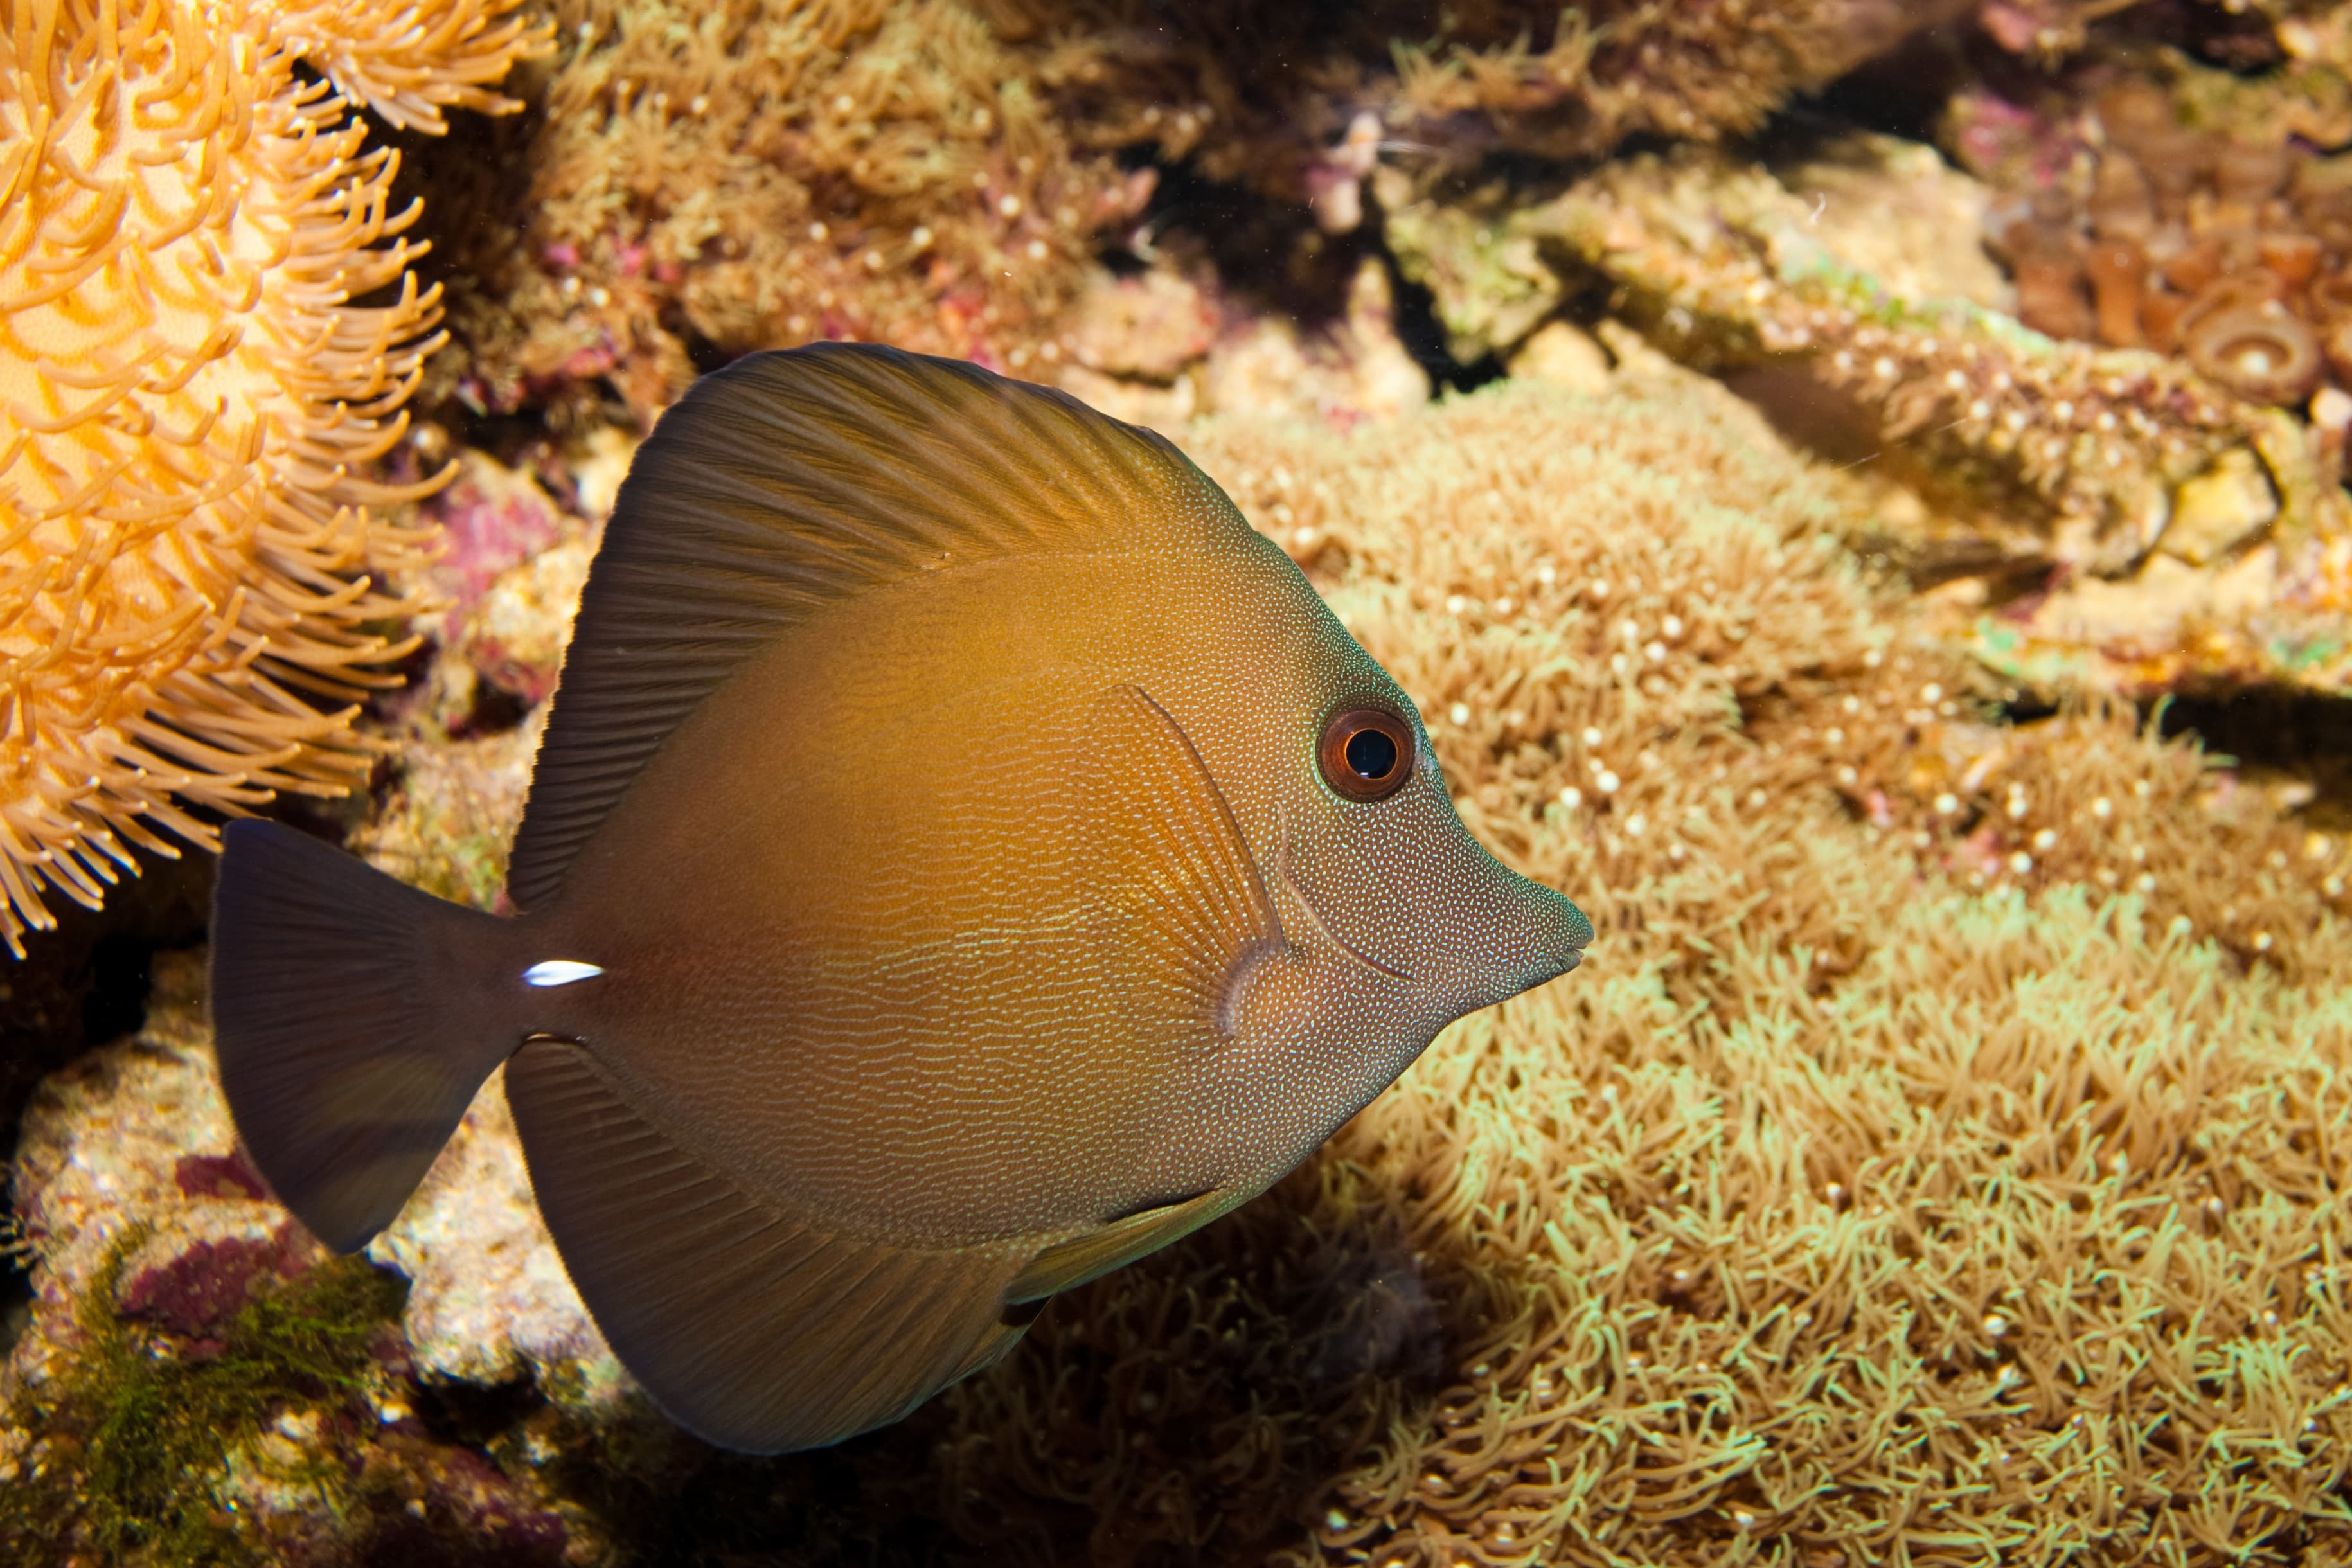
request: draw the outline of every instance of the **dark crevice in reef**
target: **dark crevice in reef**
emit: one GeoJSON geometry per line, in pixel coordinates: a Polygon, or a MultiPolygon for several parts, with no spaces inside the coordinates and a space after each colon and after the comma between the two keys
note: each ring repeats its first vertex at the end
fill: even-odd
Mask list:
{"type": "Polygon", "coordinates": [[[1895,49],[1835,79],[1811,97],[1784,105],[1764,134],[1767,142],[1789,132],[1834,134],[1858,128],[1930,145],[1935,144],[1938,119],[1954,92],[1984,74],[1982,63],[1973,58],[1973,45],[1982,38],[1979,28],[1952,19],[1918,30],[1895,49]]]}
{"type": "Polygon", "coordinates": [[[26,932],[24,960],[0,955],[0,1124],[9,1131],[0,1145],[13,1150],[16,1121],[36,1083],[89,1046],[104,1044],[134,1030],[143,1022],[149,963],[155,952],[200,942],[208,912],[214,857],[190,848],[174,860],[134,850],[139,874],[124,873],[101,910],[89,910],[54,892],[46,900],[58,923],[54,931],[26,932]]]}
{"type": "Polygon", "coordinates": [[[1392,327],[1401,344],[1429,376],[1435,390],[1466,392],[1502,378],[1506,374],[1502,360],[1492,352],[1467,364],[1454,359],[1448,351],[1445,331],[1435,315],[1433,294],[1427,288],[1405,278],[1383,249],[1393,297],[1392,327]]]}
{"type": "Polygon", "coordinates": [[[477,1447],[522,1426],[525,1420],[547,1406],[537,1384],[526,1378],[498,1384],[472,1384],[451,1379],[423,1378],[415,1386],[415,1404],[419,1423],[436,1439],[477,1447]]]}
{"type": "Polygon", "coordinates": [[[709,1563],[792,1564],[795,1568],[851,1568],[855,1563],[923,1568],[970,1561],[938,1514],[929,1448],[946,1431],[936,1408],[920,1411],[905,1422],[824,1450],[767,1458],[736,1455],[665,1433],[636,1450],[615,1453],[608,1442],[593,1438],[554,1464],[561,1491],[591,1510],[633,1568],[702,1568],[709,1563]]]}
{"type": "Polygon", "coordinates": [[[2315,793],[2306,815],[2315,828],[2352,829],[2352,700],[2266,686],[2235,690],[2182,694],[2147,704],[2145,710],[2168,738],[2193,733],[2208,751],[2253,769],[2287,774],[2306,783],[2315,793]]]}
{"type": "MultiPolygon", "coordinates": [[[[175,861],[134,850],[140,876],[124,875],[101,910],[89,910],[58,895],[47,900],[58,921],[54,931],[26,932],[24,960],[0,954],[0,1151],[13,1163],[23,1110],[40,1080],[87,1049],[132,1034],[144,1024],[152,962],[156,952],[202,941],[208,910],[214,863],[211,856],[190,850],[175,861]]],[[[30,1251],[4,1169],[0,1171],[0,1357],[4,1359],[28,1321],[32,1296],[30,1251]]]]}
{"type": "Polygon", "coordinates": [[[1366,218],[1352,233],[1324,234],[1305,205],[1275,199],[1243,185],[1211,180],[1185,163],[1155,164],[1160,174],[1152,198],[1124,246],[1104,253],[1114,271],[1140,272],[1150,251],[1166,250],[1183,261],[1206,263],[1222,287],[1248,300],[1254,308],[1290,316],[1309,331],[1332,328],[1341,320],[1350,279],[1364,258],[1378,258],[1388,275],[1393,300],[1391,325],[1401,343],[1439,390],[1466,391],[1503,377],[1504,366],[1492,353],[1466,365],[1451,358],[1430,290],[1402,276],[1382,237],[1381,217],[1368,191],[1366,218]]]}
{"type": "Polygon", "coordinates": [[[1146,226],[1159,220],[1165,201],[1165,220],[1192,241],[1202,236],[1221,284],[1312,328],[1336,325],[1349,295],[1350,280],[1363,258],[1377,258],[1387,276],[1391,296],[1391,326],[1401,344],[1439,391],[1469,391],[1505,375],[1502,362],[1492,353],[1467,365],[1452,357],[1431,289],[1405,277],[1385,237],[1383,216],[1368,184],[1363,194],[1365,215],[1358,227],[1344,235],[1326,235],[1305,205],[1273,201],[1243,188],[1200,180],[1181,168],[1164,171],[1146,226]]]}
{"type": "Polygon", "coordinates": [[[1129,250],[1143,260],[1163,250],[1183,266],[1203,263],[1213,268],[1220,286],[1257,308],[1292,316],[1309,330],[1335,323],[1344,311],[1348,282],[1368,245],[1365,230],[1337,237],[1323,235],[1304,204],[1272,197],[1248,186],[1211,179],[1188,163],[1157,163],[1158,176],[1150,203],[1129,232],[1129,250]]]}

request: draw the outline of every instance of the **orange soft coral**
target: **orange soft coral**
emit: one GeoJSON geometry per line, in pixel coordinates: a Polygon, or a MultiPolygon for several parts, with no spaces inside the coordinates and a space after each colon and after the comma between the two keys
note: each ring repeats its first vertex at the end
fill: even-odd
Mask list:
{"type": "Polygon", "coordinates": [[[438,299],[409,269],[420,247],[399,237],[416,211],[386,212],[395,154],[366,148],[353,100],[402,126],[437,132],[442,105],[510,108],[484,87],[540,38],[509,16],[516,0],[450,0],[383,15],[350,1],[118,6],[104,0],[31,0],[10,7],[0,44],[0,934],[20,953],[25,927],[47,928],[52,890],[92,907],[131,860],[127,845],[175,853],[162,833],[210,847],[214,830],[189,808],[236,810],[282,790],[338,794],[369,764],[341,702],[391,679],[380,668],[407,647],[375,628],[418,602],[394,584],[427,538],[373,510],[419,493],[362,477],[405,432],[400,409],[437,336],[438,299]]]}

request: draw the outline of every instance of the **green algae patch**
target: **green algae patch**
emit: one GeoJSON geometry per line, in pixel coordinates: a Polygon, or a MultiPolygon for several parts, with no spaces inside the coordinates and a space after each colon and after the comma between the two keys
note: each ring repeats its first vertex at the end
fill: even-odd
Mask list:
{"type": "MultiPolygon", "coordinates": [[[[160,1332],[118,1308],[118,1294],[131,1256],[144,1237],[136,1231],[114,1246],[77,1318],[79,1342],[72,1366],[36,1412],[18,1410],[16,1420],[49,1436],[15,1484],[0,1491],[0,1563],[46,1565],[90,1552],[100,1561],[209,1564],[257,1561],[257,1547],[239,1539],[236,1504],[223,1485],[240,1455],[289,1410],[359,1403],[380,1373],[375,1352],[394,1327],[406,1289],[400,1279],[355,1258],[319,1265],[247,1302],[206,1335],[194,1339],[160,1332]]],[[[311,1489],[331,1511],[341,1512],[352,1482],[330,1455],[308,1444],[291,1484],[311,1489]]]]}

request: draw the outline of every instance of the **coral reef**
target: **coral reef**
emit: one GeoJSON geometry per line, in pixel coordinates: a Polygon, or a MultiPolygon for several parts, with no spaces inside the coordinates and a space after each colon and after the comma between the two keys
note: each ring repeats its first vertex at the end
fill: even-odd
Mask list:
{"type": "MultiPolygon", "coordinates": [[[[0,1257],[33,1290],[0,1315],[0,1563],[2249,1563],[2352,1560],[2352,775],[2266,772],[2174,739],[2159,693],[2265,683],[2316,709],[2352,690],[2352,8],[2293,0],[1767,0],[1174,8],[1131,0],[554,0],[547,26],[512,0],[161,0],[141,10],[37,0],[0,39],[0,935],[264,800],[415,885],[494,910],[572,613],[635,437],[701,366],[752,348],[846,335],[979,358],[1175,435],[1416,698],[1465,821],[1505,859],[1578,898],[1601,933],[1580,973],[1465,1022],[1265,1200],[1050,1304],[1015,1354],[891,1428],[820,1455],[721,1457],[670,1428],[605,1349],[551,1248],[495,1075],[412,1202],[362,1258],[331,1258],[278,1209],[235,1144],[210,1056],[199,949],[115,963],[92,1007],[46,973],[0,986],[0,1035],[109,1041],[42,1081],[16,1138],[0,1257]],[[1902,60],[1967,74],[1931,147],[1801,121],[1731,153],[1778,105],[1949,21],[1902,60]],[[366,120],[425,139],[507,89],[529,112],[404,149],[440,252],[431,267],[366,120]],[[1685,144],[1589,165],[1633,135],[1685,144]]],[[[152,896],[151,935],[191,941],[202,857],[152,896]]]]}
{"type": "Polygon", "coordinates": [[[394,13],[352,4],[110,6],[82,0],[43,0],[15,14],[0,48],[0,675],[9,692],[0,739],[0,935],[21,955],[24,930],[51,926],[50,894],[94,907],[142,849],[214,845],[210,813],[246,809],[280,792],[334,794],[364,777],[374,757],[352,729],[352,699],[394,679],[383,668],[408,649],[383,626],[421,604],[411,580],[429,535],[397,516],[397,504],[431,488],[367,477],[406,432],[400,407],[436,344],[437,295],[416,285],[410,210],[387,211],[393,154],[369,147],[355,101],[394,123],[435,132],[444,107],[509,108],[486,88],[539,41],[505,0],[449,0],[394,13]]]}
{"type": "Polygon", "coordinates": [[[1690,6],[1382,4],[1339,14],[1307,6],[1174,12],[1113,0],[932,0],[912,6],[734,0],[719,6],[564,0],[555,6],[562,45],[528,143],[512,150],[520,188],[482,196],[528,215],[517,247],[493,239],[452,283],[463,363],[449,365],[453,394],[480,410],[550,405],[563,422],[586,422],[608,390],[642,426],[714,358],[828,337],[881,340],[1047,378],[1081,354],[1087,326],[1076,310],[1100,245],[1151,250],[1142,216],[1158,175],[1139,152],[1284,207],[1290,217],[1267,242],[1307,259],[1322,236],[1362,224],[1366,180],[1389,151],[1453,167],[1491,153],[1586,156],[1640,132],[1712,139],[1755,129],[1781,102],[1966,7],[1958,1],[1799,0],[1690,6]]]}
{"type": "Polygon", "coordinates": [[[34,1319],[0,1381],[0,1561],[13,1563],[433,1562],[556,1565],[591,1550],[528,1467],[505,1467],[436,1435],[425,1419],[416,1366],[400,1328],[401,1280],[358,1259],[331,1259],[266,1198],[260,1181],[237,1152],[208,1057],[199,960],[182,955],[160,966],[153,1016],[137,1037],[89,1056],[50,1081],[26,1121],[15,1170],[16,1197],[40,1260],[34,1319]]]}
{"type": "Polygon", "coordinates": [[[500,409],[603,380],[644,425],[693,378],[691,349],[725,355],[827,338],[879,341],[1033,373],[1046,370],[1066,352],[1060,328],[1087,276],[1095,235],[1138,215],[1153,178],[1073,144],[1028,65],[958,0],[816,6],[788,0],[730,0],[723,5],[565,0],[554,6],[562,41],[523,163],[527,220],[511,284],[465,320],[471,354],[459,395],[500,409]]]}
{"type": "MultiPolygon", "coordinates": [[[[1276,1193],[1181,1244],[1055,1301],[1014,1356],[898,1428],[833,1454],[716,1466],[664,1436],[603,1355],[538,1224],[495,1087],[374,1257],[408,1279],[396,1356],[355,1372],[366,1395],[411,1412],[527,1375],[537,1391],[486,1417],[469,1469],[434,1425],[324,1421],[316,1442],[362,1478],[393,1466],[410,1490],[348,1491],[352,1549],[417,1498],[446,1537],[488,1555],[500,1529],[444,1500],[467,1476],[508,1523],[586,1563],[689,1542],[806,1562],[874,1561],[887,1534],[910,1557],[996,1563],[1719,1561],[1745,1551],[1820,1563],[1944,1555],[2120,1563],[2160,1540],[2189,1563],[2246,1550],[2345,1551],[2339,1456],[2352,1449],[2341,1151],[2352,1145],[2352,1011],[2335,979],[2352,960],[2344,834],[2296,817],[2287,797],[2096,704],[2013,725],[1988,705],[1991,681],[1843,543],[1891,493],[1792,455],[1751,406],[1613,332],[1614,371],[1559,325],[1541,355],[1594,392],[1521,380],[1381,421],[1233,416],[1190,427],[1187,448],[1318,578],[1335,609],[1419,700],[1465,821],[1514,862],[1589,900],[1601,935],[1580,974],[1458,1028],[1276,1193]],[[395,1464],[376,1451],[415,1430],[443,1444],[395,1464]]],[[[68,1433],[92,1323],[250,1344],[257,1325],[222,1331],[232,1275],[291,1310],[318,1267],[232,1156],[184,967],[165,966],[148,1029],[56,1081],[34,1116],[16,1176],[42,1284],[36,1324],[16,1349],[15,1460],[30,1519],[54,1529],[68,1433]]],[[[429,886],[494,883],[537,706],[509,730],[462,733],[479,705],[444,652],[396,719],[404,761],[357,841],[429,886]]],[[[463,650],[532,542],[590,537],[612,453],[582,446],[545,459],[580,482],[542,485],[478,458],[435,505],[472,548],[442,647],[463,650]]],[[[310,1394],[268,1396],[269,1420],[322,1407],[310,1394]]],[[[230,1545],[273,1539],[240,1500],[230,1545]]]]}
{"type": "Polygon", "coordinates": [[[1154,145],[1165,159],[1188,159],[1213,179],[1249,183],[1281,198],[1309,203],[1325,229],[1345,232],[1361,220],[1360,184],[1383,148],[1393,146],[1457,163],[1501,151],[1558,161],[1601,153],[1639,132],[1713,140],[1754,130],[1782,102],[1968,9],[1964,0],[1901,5],[1881,0],[1772,0],[1659,6],[1622,2],[1559,8],[1492,0],[1440,7],[1409,0],[1346,8],[1212,6],[1180,13],[1128,0],[992,0],[987,10],[1002,34],[1045,49],[1041,74],[1057,107],[1094,145],[1154,145]]]}
{"type": "Polygon", "coordinates": [[[1864,456],[1927,486],[1960,521],[1947,535],[1891,528],[1884,541],[1930,580],[1959,572],[1977,580],[1947,602],[1987,659],[2018,683],[2051,692],[2087,688],[2140,692],[2191,682],[2271,682],[2332,693],[2352,682],[2343,611],[2352,604],[2352,519],[2322,436],[2283,411],[2250,404],[2177,360],[2053,341],[1971,300],[1906,296],[1830,250],[1810,219],[1816,205],[1762,169],[1689,152],[1634,158],[1603,170],[1521,221],[1553,243],[1557,265],[1584,268],[1608,287],[1612,306],[1667,353],[1710,369],[1792,368],[1864,428],[1864,456]],[[2007,602],[1992,616],[1987,596],[2007,580],[2007,602]]]}

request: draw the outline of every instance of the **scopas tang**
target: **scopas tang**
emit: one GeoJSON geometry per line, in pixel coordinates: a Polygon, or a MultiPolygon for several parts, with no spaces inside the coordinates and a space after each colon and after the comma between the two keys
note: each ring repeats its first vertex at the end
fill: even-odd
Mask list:
{"type": "Polygon", "coordinates": [[[750,357],[698,383],[639,449],[590,575],[510,865],[511,919],[447,904],[277,824],[231,824],[215,900],[213,1003],[224,1083],[241,1136],[279,1197],[330,1246],[354,1250],[391,1221],[499,1063],[539,1202],[577,1289],[618,1356],[671,1416],[714,1443],[761,1452],[820,1446],[889,1421],[1006,1352],[1047,1298],[1161,1247],[1266,1189],[1410,1064],[1447,1022],[1572,969],[1591,931],[1571,902],[1499,866],[1460,825],[1412,703],[1342,628],[1293,563],[1166,439],[968,363],[829,343],[750,357]]]}

